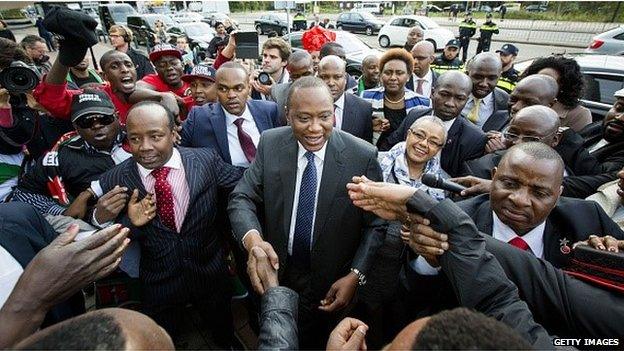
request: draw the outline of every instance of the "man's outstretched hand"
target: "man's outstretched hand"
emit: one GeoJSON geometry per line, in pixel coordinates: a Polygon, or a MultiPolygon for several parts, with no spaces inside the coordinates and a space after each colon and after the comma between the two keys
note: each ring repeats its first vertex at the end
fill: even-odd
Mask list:
{"type": "Polygon", "coordinates": [[[373,182],[364,176],[359,177],[353,177],[352,183],[347,184],[348,193],[355,206],[374,213],[381,218],[388,220],[400,220],[406,222],[408,221],[408,216],[406,204],[409,199],[417,190],[407,186],[381,182],[373,182]]]}
{"type": "Polygon", "coordinates": [[[339,350],[367,350],[366,342],[365,338],[368,326],[360,320],[352,318],[345,318],[338,324],[330,334],[326,347],[326,350],[330,351],[339,350]]]}
{"type": "Polygon", "coordinates": [[[279,268],[279,259],[271,244],[263,239],[259,233],[254,230],[246,235],[244,245],[248,253],[247,272],[249,276],[251,284],[256,292],[261,295],[267,290],[268,276],[267,269],[271,268],[277,272],[279,268]],[[268,263],[271,267],[266,267],[268,263]]]}

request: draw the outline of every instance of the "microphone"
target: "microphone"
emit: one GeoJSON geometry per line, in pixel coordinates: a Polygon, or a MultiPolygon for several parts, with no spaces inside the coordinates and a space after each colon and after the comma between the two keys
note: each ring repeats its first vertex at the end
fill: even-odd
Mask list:
{"type": "Polygon", "coordinates": [[[466,187],[448,180],[442,178],[442,176],[429,173],[425,173],[427,174],[423,174],[422,179],[421,178],[423,184],[433,188],[436,188],[449,191],[455,193],[459,193],[467,188],[466,187]]]}

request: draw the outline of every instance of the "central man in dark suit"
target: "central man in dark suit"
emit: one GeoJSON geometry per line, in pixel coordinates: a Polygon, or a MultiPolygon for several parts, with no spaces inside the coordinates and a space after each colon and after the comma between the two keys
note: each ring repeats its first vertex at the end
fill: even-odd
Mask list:
{"type": "Polygon", "coordinates": [[[216,89],[219,102],[207,104],[193,108],[188,115],[183,125],[181,146],[190,147],[209,147],[214,149],[226,162],[236,166],[247,167],[254,159],[260,135],[263,131],[280,125],[278,108],[274,101],[248,100],[250,90],[248,73],[244,67],[238,63],[228,62],[220,66],[216,74],[216,89]]]}
{"type": "Polygon", "coordinates": [[[372,123],[372,105],[368,102],[350,93],[345,92],[347,80],[347,74],[345,68],[345,61],[338,56],[330,55],[322,58],[319,64],[318,73],[318,77],[324,81],[332,94],[333,99],[335,120],[334,127],[367,141],[372,143],[373,134],[372,123]]]}
{"type": "Polygon", "coordinates": [[[174,148],[175,135],[173,115],[159,103],[146,101],[135,105],[129,110],[126,127],[132,157],[104,174],[100,180],[100,184],[105,193],[116,186],[134,189],[126,208],[118,218],[101,218],[95,213],[99,223],[112,220],[122,223],[131,229],[132,239],[138,241],[141,247],[140,278],[145,312],[168,331],[175,341],[187,303],[192,303],[199,312],[220,348],[230,348],[233,334],[228,275],[225,261],[222,238],[218,233],[219,227],[215,225],[219,192],[232,190],[242,175],[243,169],[226,164],[212,149],[199,149],[174,148]]]}
{"type": "MultiPolygon", "coordinates": [[[[373,146],[342,131],[333,128],[333,98],[327,86],[317,77],[304,77],[294,82],[289,93],[287,113],[290,126],[274,129],[263,133],[258,149],[257,157],[231,195],[228,210],[234,234],[248,251],[257,246],[265,250],[279,272],[280,283],[297,291],[300,295],[299,310],[299,326],[300,348],[324,349],[327,336],[339,317],[338,311],[350,303],[358,285],[365,284],[365,277],[376,251],[384,240],[386,225],[384,221],[355,207],[349,199],[346,186],[353,176],[360,175],[381,179],[381,170],[377,160],[377,151],[373,146]]],[[[251,258],[247,265],[252,281],[259,279],[255,273],[255,262],[251,258]]]]}

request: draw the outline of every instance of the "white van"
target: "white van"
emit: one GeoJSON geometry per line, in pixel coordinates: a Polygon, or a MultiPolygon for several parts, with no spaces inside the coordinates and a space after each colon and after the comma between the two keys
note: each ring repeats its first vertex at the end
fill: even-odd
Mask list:
{"type": "Polygon", "coordinates": [[[351,11],[358,12],[367,12],[379,15],[383,15],[384,8],[383,3],[379,2],[361,2],[355,4],[353,10],[351,11]]]}

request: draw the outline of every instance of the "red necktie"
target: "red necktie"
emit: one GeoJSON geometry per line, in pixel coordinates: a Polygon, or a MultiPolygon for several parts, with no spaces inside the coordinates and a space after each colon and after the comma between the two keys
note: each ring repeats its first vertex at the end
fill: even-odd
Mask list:
{"type": "Polygon", "coordinates": [[[508,243],[522,250],[527,251],[529,250],[529,246],[525,240],[518,236],[509,241],[508,243]]]}
{"type": "Polygon", "coordinates": [[[167,177],[171,169],[168,167],[163,167],[153,170],[151,173],[156,180],[154,188],[155,189],[157,212],[163,224],[172,230],[177,232],[174,209],[174,205],[172,188],[167,179],[167,177]]]}
{"type": "Polygon", "coordinates": [[[245,132],[242,127],[243,121],[244,123],[244,118],[237,118],[234,122],[237,128],[238,136],[241,147],[247,159],[251,164],[255,158],[256,152],[256,148],[250,135],[245,132]]]}
{"type": "Polygon", "coordinates": [[[424,79],[417,79],[417,84],[416,93],[422,95],[423,95],[423,89],[424,79]]]}

